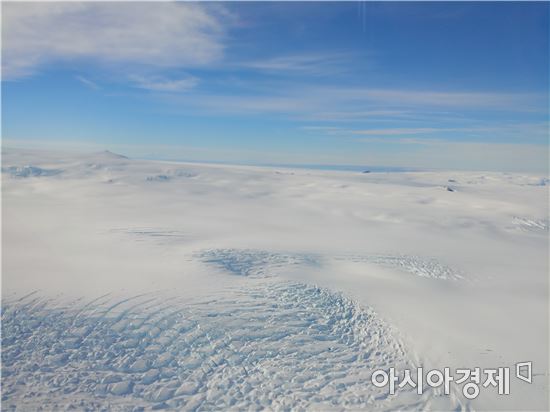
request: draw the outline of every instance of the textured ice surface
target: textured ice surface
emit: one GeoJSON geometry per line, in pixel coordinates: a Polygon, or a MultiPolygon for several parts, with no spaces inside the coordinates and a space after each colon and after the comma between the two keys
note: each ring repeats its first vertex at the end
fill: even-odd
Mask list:
{"type": "Polygon", "coordinates": [[[391,361],[400,370],[416,358],[429,368],[499,367],[526,360],[534,361],[534,383],[514,385],[510,396],[503,397],[488,389],[467,407],[482,410],[548,410],[548,236],[548,177],[531,175],[459,172],[369,173],[334,172],[145,161],[125,158],[108,152],[76,155],[3,149],[2,164],[16,169],[3,169],[2,281],[3,313],[2,408],[61,410],[71,406],[80,409],[174,408],[185,409],[307,409],[412,409],[457,410],[453,399],[430,392],[420,398],[409,390],[392,397],[369,384],[369,373],[391,361]],[[314,284],[355,297],[362,308],[333,292],[302,284],[314,284]],[[56,294],[84,297],[72,303],[56,294]],[[37,289],[41,291],[18,302],[16,298],[37,289]],[[154,176],[168,176],[168,181],[146,181],[154,176]],[[59,175],[45,176],[50,170],[61,170],[59,175]],[[109,291],[112,295],[89,301],[109,291]],[[406,351],[397,337],[407,341],[406,351]],[[443,190],[449,184],[456,193],[443,190]],[[202,296],[192,303],[189,296],[202,296]]]}
{"type": "Polygon", "coordinates": [[[38,167],[32,166],[11,166],[7,167],[3,167],[2,170],[3,173],[7,173],[13,177],[23,177],[21,178],[29,177],[48,176],[52,176],[58,174],[62,172],[62,170],[56,169],[46,169],[38,167]]]}
{"type": "Polygon", "coordinates": [[[153,176],[149,176],[145,179],[148,181],[167,181],[171,178],[169,176],[165,175],[157,175],[153,176]]]}
{"type": "Polygon", "coordinates": [[[332,258],[338,261],[365,262],[400,270],[417,276],[443,280],[465,280],[464,274],[459,270],[446,265],[433,258],[424,258],[416,256],[400,255],[338,255],[333,257],[308,254],[277,253],[268,251],[247,249],[243,250],[235,249],[213,249],[200,252],[198,255],[204,262],[225,270],[236,275],[261,277],[276,273],[278,269],[287,269],[292,266],[306,265],[311,266],[319,266],[332,258]]]}
{"type": "Polygon", "coordinates": [[[319,258],[311,254],[290,254],[278,253],[261,250],[256,250],[248,249],[244,250],[234,249],[213,249],[200,252],[198,256],[206,263],[214,266],[236,275],[247,276],[255,276],[262,277],[272,275],[276,273],[278,269],[287,268],[297,265],[315,265],[319,264],[319,258]]]}
{"type": "Polygon", "coordinates": [[[424,258],[416,256],[400,255],[367,255],[363,256],[354,255],[350,256],[340,256],[336,258],[339,260],[346,260],[356,262],[366,262],[400,270],[417,276],[442,280],[449,280],[456,281],[465,279],[464,274],[459,270],[446,265],[433,258],[424,258]]]}
{"type": "Polygon", "coordinates": [[[173,170],[168,170],[162,174],[158,174],[146,177],[146,181],[153,182],[155,181],[164,182],[171,180],[173,178],[191,178],[199,176],[197,173],[184,169],[175,169],[173,170]]]}
{"type": "MultiPolygon", "coordinates": [[[[38,293],[4,302],[2,318],[2,363],[3,409],[9,410],[16,406],[24,409],[95,408],[179,408],[209,410],[259,408],[307,408],[314,409],[336,407],[380,409],[428,407],[435,394],[430,390],[421,398],[406,388],[389,397],[386,388],[376,388],[370,382],[371,373],[378,368],[395,367],[401,369],[414,366],[403,346],[388,327],[372,312],[337,294],[316,287],[261,279],[247,288],[227,291],[206,301],[184,302],[166,295],[148,294],[121,299],[105,295],[89,302],[64,302],[59,299],[47,300],[38,293]]],[[[452,407],[453,398],[445,397],[446,406],[452,407]]]]}
{"type": "Polygon", "coordinates": [[[522,217],[515,216],[513,219],[513,223],[516,228],[523,231],[532,232],[539,232],[544,233],[548,232],[549,227],[548,220],[522,217]]]}

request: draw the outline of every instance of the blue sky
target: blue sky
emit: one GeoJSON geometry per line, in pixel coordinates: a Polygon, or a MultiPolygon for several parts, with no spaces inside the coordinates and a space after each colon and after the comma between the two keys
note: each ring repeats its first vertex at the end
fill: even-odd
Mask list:
{"type": "Polygon", "coordinates": [[[2,137],[4,146],[90,150],[109,149],[133,156],[172,159],[224,161],[242,163],[291,163],[377,165],[428,168],[546,171],[548,166],[549,3],[396,3],[360,2],[338,3],[308,2],[223,3],[3,3],[2,21],[2,137]]]}

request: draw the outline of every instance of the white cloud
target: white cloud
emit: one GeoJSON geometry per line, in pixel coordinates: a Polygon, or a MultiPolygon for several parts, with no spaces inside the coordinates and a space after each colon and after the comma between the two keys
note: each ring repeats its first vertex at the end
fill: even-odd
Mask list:
{"type": "MultiPolygon", "coordinates": [[[[545,142],[548,135],[548,122],[518,123],[505,123],[499,122],[499,124],[488,124],[484,126],[472,127],[433,128],[428,127],[410,128],[394,128],[378,129],[356,130],[349,130],[341,129],[341,130],[353,135],[382,136],[397,136],[425,134],[443,134],[451,132],[456,132],[473,135],[479,134],[487,136],[514,137],[520,137],[530,139],[538,139],[545,142]]],[[[366,141],[370,138],[363,138],[358,140],[366,141]]]]}
{"type": "Polygon", "coordinates": [[[419,138],[395,138],[391,139],[380,137],[368,137],[362,138],[356,140],[365,143],[376,143],[395,144],[418,145],[435,145],[446,144],[450,142],[448,141],[439,139],[419,138]]]}
{"type": "Polygon", "coordinates": [[[39,66],[55,60],[88,59],[106,64],[130,63],[139,66],[152,66],[161,68],[194,66],[211,63],[221,57],[223,50],[223,19],[228,16],[219,6],[176,2],[148,3],[58,2],[36,3],[25,2],[19,3],[10,2],[2,4],[2,66],[4,79],[12,79],[33,74],[39,66]]]}
{"type": "Polygon", "coordinates": [[[448,107],[466,107],[500,109],[509,109],[527,111],[540,108],[548,95],[532,93],[473,92],[449,91],[415,90],[385,89],[363,88],[326,88],[323,92],[336,99],[345,99],[349,101],[369,101],[394,107],[429,107],[433,108],[448,107]]]}
{"type": "Polygon", "coordinates": [[[339,127],[329,126],[302,126],[301,128],[302,130],[313,131],[324,131],[329,132],[334,131],[338,131],[343,130],[339,127]]]}
{"type": "Polygon", "coordinates": [[[89,79],[83,76],[78,75],[78,76],[75,77],[76,79],[86,86],[91,89],[96,90],[100,89],[100,88],[96,83],[89,79]]]}
{"type": "Polygon", "coordinates": [[[426,128],[389,128],[385,129],[376,129],[358,130],[354,130],[350,131],[351,134],[366,135],[384,135],[388,136],[399,135],[422,134],[439,132],[456,131],[465,129],[458,129],[426,128]]]}
{"type": "Polygon", "coordinates": [[[354,137],[354,141],[369,143],[408,144],[420,145],[435,144],[442,142],[449,142],[449,133],[462,138],[467,138],[471,141],[484,141],[493,142],[506,140],[516,142],[530,142],[539,144],[548,142],[548,136],[549,126],[548,122],[516,123],[504,123],[500,121],[496,123],[486,123],[482,126],[460,127],[421,127],[399,128],[357,129],[320,125],[301,126],[301,130],[322,133],[328,135],[345,137],[358,136],[367,136],[365,137],[354,137]],[[422,135],[420,138],[403,136],[422,135]],[[424,135],[434,136],[426,139],[424,135]],[[441,140],[446,135],[447,139],[441,140]]]}
{"type": "Polygon", "coordinates": [[[321,112],[308,116],[308,120],[341,122],[360,121],[376,119],[413,119],[418,118],[419,114],[409,110],[365,110],[359,111],[355,110],[341,111],[343,110],[333,111],[321,112]]]}
{"type": "Polygon", "coordinates": [[[291,74],[318,75],[328,75],[340,72],[349,71],[353,61],[351,54],[341,53],[324,54],[320,53],[292,55],[284,55],[266,58],[253,61],[246,61],[237,64],[241,67],[278,74],[286,73],[291,74]]]}
{"type": "Polygon", "coordinates": [[[177,79],[172,79],[156,76],[150,76],[134,75],[129,77],[136,87],[147,90],[161,92],[179,92],[191,90],[193,88],[199,83],[199,79],[192,76],[188,76],[177,79]]]}
{"type": "Polygon", "coordinates": [[[387,90],[363,88],[302,85],[298,83],[275,84],[271,86],[261,83],[255,88],[262,93],[254,94],[233,94],[219,93],[199,94],[177,101],[183,108],[191,105],[196,110],[236,114],[287,114],[296,118],[320,120],[331,120],[334,113],[344,114],[335,120],[346,119],[345,112],[352,113],[351,122],[362,116],[366,120],[383,117],[387,118],[392,116],[417,120],[416,113],[425,113],[445,107],[447,113],[454,113],[457,118],[461,110],[490,110],[512,112],[544,111],[547,107],[544,94],[481,92],[472,93],[454,92],[412,91],[392,89],[387,90]]]}

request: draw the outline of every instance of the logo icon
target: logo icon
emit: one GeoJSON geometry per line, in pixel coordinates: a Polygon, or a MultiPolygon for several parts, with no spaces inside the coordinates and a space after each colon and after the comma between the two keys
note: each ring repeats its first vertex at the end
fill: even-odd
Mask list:
{"type": "Polygon", "coordinates": [[[530,362],[522,362],[516,363],[516,377],[519,379],[529,383],[532,383],[532,362],[528,361],[530,362]]]}

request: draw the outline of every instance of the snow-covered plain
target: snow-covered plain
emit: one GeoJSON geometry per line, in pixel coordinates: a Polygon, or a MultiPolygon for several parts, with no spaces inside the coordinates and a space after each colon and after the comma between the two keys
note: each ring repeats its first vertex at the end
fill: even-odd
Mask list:
{"type": "Polygon", "coordinates": [[[2,159],[2,409],[135,409],[166,408],[214,410],[239,409],[467,409],[548,410],[548,180],[546,176],[471,172],[364,173],[302,170],[133,160],[108,152],[78,155],[4,148],[2,159]],[[440,388],[426,388],[422,396],[410,387],[399,388],[394,396],[371,384],[371,374],[378,368],[509,368],[522,361],[533,361],[533,384],[511,378],[511,395],[500,397],[494,387],[482,388],[479,398],[467,401],[458,386],[445,396],[440,388]]]}

